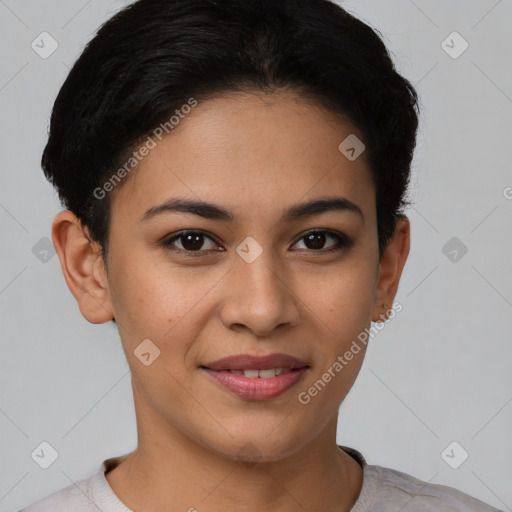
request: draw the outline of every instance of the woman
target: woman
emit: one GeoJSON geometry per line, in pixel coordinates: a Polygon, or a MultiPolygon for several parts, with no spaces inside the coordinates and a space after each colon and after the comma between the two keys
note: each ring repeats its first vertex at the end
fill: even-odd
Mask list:
{"type": "Polygon", "coordinates": [[[410,244],[410,223],[403,213],[418,122],[417,92],[395,69],[381,40],[374,31],[329,0],[140,0],[124,9],[103,25],[72,69],[55,103],[42,167],[66,207],[54,220],[52,234],[65,279],[84,317],[91,323],[116,322],[131,372],[139,442],[134,452],[104,461],[96,474],[30,506],[25,511],[89,510],[150,512],[166,510],[393,511],[402,510],[489,511],[493,508],[453,488],[427,483],[393,469],[368,465],[360,451],[336,444],[338,409],[356,379],[365,354],[370,322],[382,322],[401,308],[394,301],[410,244]]]}

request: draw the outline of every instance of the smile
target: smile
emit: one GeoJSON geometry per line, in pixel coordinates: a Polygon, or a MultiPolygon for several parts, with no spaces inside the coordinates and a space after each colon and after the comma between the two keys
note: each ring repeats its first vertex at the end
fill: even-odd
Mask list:
{"type": "Polygon", "coordinates": [[[201,368],[202,371],[208,375],[215,384],[220,385],[222,389],[227,390],[239,397],[248,400],[270,400],[286,392],[296,385],[303,377],[308,368],[308,366],[296,369],[284,368],[274,368],[259,370],[255,369],[243,370],[214,370],[207,368],[201,368]]]}
{"type": "Polygon", "coordinates": [[[224,370],[233,374],[238,375],[243,375],[250,378],[272,378],[292,371],[292,368],[272,368],[268,369],[251,369],[241,370],[243,369],[224,370]]]}

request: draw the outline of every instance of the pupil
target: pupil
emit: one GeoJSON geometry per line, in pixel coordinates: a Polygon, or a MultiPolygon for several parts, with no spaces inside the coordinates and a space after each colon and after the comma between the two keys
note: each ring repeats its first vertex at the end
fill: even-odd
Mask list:
{"type": "Polygon", "coordinates": [[[193,250],[200,249],[203,243],[202,239],[203,235],[199,234],[186,234],[188,235],[183,235],[184,240],[185,238],[185,243],[182,242],[182,244],[186,250],[193,250]]]}
{"type": "MultiPolygon", "coordinates": [[[[312,233],[306,236],[307,243],[308,242],[313,242],[313,247],[309,247],[307,248],[317,249],[321,249],[323,246],[325,242],[325,234],[312,233]],[[317,242],[315,245],[315,237],[317,242]]],[[[305,244],[308,245],[308,243],[305,244]]]]}

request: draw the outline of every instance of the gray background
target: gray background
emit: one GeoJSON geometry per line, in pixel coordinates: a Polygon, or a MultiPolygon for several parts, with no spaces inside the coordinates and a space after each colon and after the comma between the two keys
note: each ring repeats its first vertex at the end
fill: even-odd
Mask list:
{"type": "MultiPolygon", "coordinates": [[[[415,0],[352,0],[341,4],[382,33],[400,71],[416,85],[424,107],[410,193],[415,205],[407,211],[412,225],[411,251],[396,299],[404,307],[370,343],[370,349],[357,382],[341,408],[338,442],[359,449],[370,463],[399,469],[427,481],[456,487],[503,510],[512,510],[511,476],[512,378],[511,316],[512,312],[512,187],[511,161],[512,91],[511,50],[512,1],[415,0]],[[466,51],[454,59],[441,44],[455,30],[470,44],[466,51]],[[452,441],[459,443],[448,459],[440,455],[452,441]],[[463,448],[470,457],[455,470],[447,464],[460,462],[463,448]]],[[[52,221],[61,206],[39,167],[51,106],[69,68],[100,24],[128,2],[109,0],[0,0],[0,50],[1,162],[0,217],[2,252],[0,271],[0,303],[2,347],[0,362],[0,512],[15,510],[93,473],[104,459],[135,449],[136,429],[128,369],[114,325],[90,325],[82,317],[64,281],[57,256],[45,251],[52,221]],[[30,456],[44,440],[58,451],[58,459],[45,471],[30,456]],[[49,32],[59,45],[54,54],[43,60],[30,45],[44,31],[49,32]]],[[[451,36],[443,46],[453,54],[461,51],[462,39],[451,36]]]]}

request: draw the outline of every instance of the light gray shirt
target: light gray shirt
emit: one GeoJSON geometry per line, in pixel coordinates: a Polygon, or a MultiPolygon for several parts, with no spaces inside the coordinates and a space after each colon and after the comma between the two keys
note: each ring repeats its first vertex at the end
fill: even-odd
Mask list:
{"type": "MultiPolygon", "coordinates": [[[[484,503],[462,492],[447,486],[427,483],[412,476],[396,470],[375,465],[368,465],[361,453],[349,447],[339,446],[350,455],[363,467],[363,485],[357,501],[350,512],[493,512],[503,512],[484,503]]],[[[104,460],[98,470],[91,476],[46,497],[18,512],[133,512],[121,502],[109,485],[104,474],[117,466],[129,454],[104,460]]]]}

